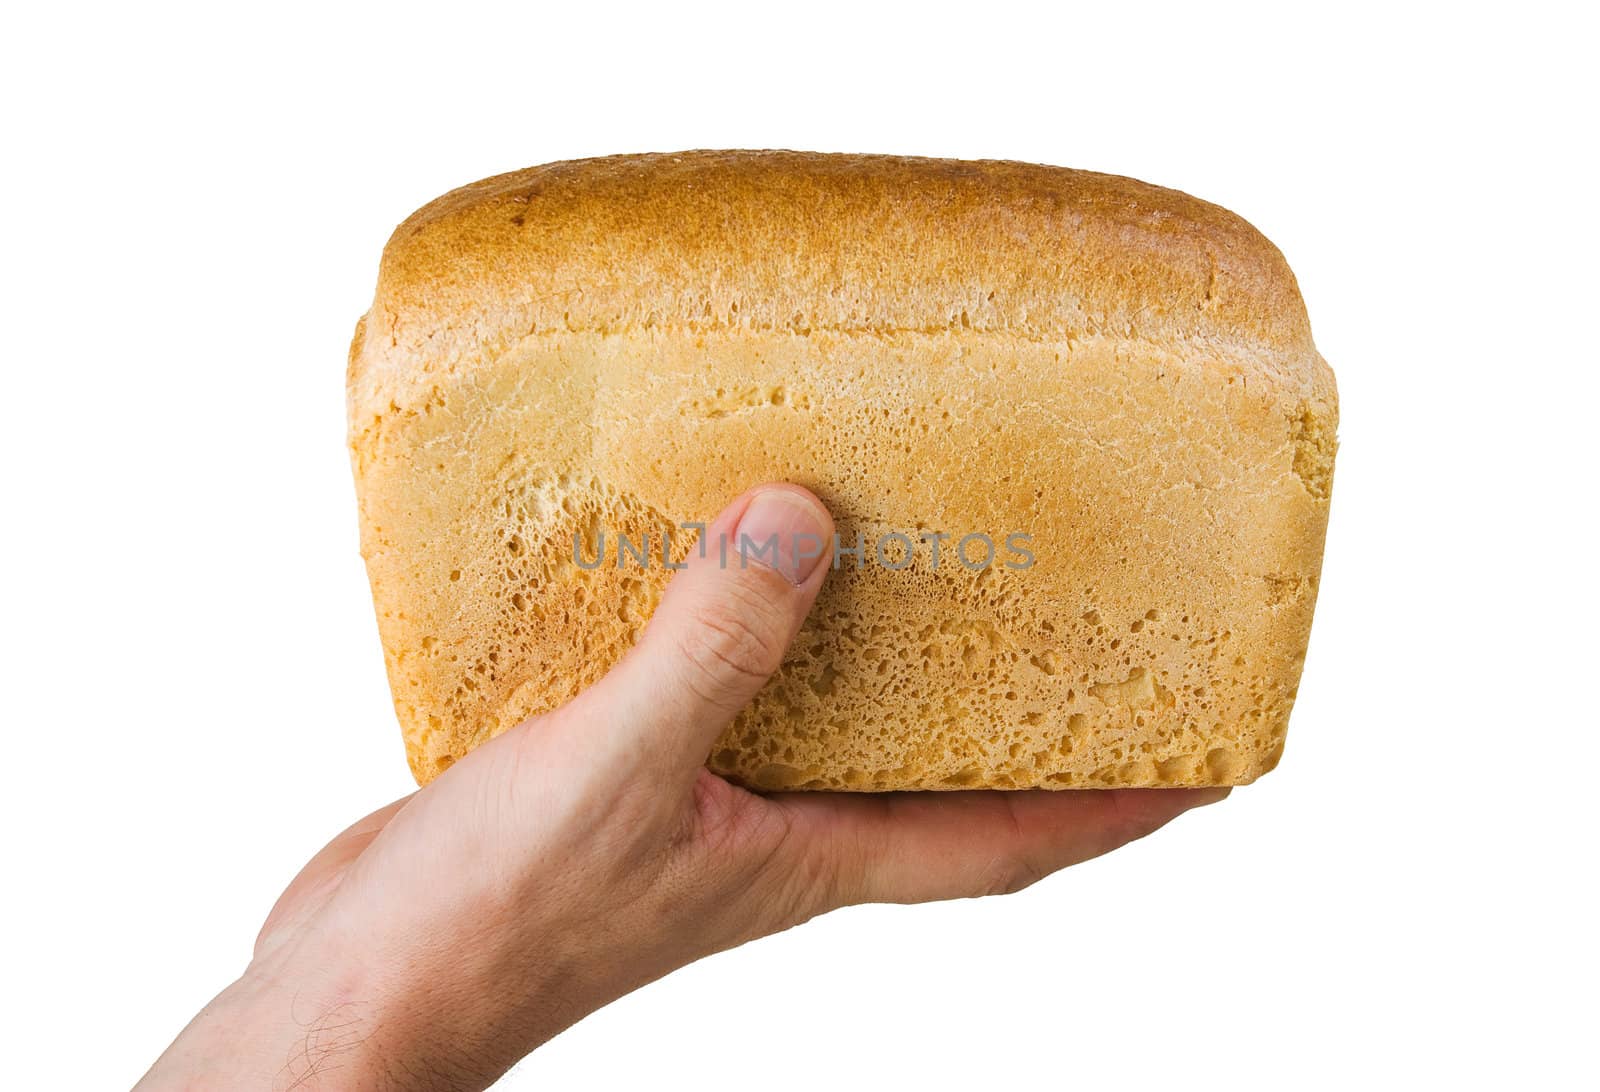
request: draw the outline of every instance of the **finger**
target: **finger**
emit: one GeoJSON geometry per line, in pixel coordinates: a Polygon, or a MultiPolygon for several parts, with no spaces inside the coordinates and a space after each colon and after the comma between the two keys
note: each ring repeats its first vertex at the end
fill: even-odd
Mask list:
{"type": "Polygon", "coordinates": [[[805,839],[803,851],[821,857],[812,863],[817,873],[830,878],[832,906],[863,902],[916,902],[1014,892],[1062,868],[1096,857],[1156,830],[1184,811],[1220,800],[1229,793],[1223,788],[920,793],[791,795],[780,799],[805,839]]]}
{"type": "Polygon", "coordinates": [[[610,725],[622,750],[692,772],[703,764],[713,743],[776,670],[812,604],[830,566],[833,523],[825,507],[808,491],[793,485],[764,485],[738,498],[704,531],[685,568],[674,577],[637,644],[608,675],[573,703],[581,719],[610,725]]]}
{"type": "Polygon", "coordinates": [[[274,932],[289,921],[301,917],[305,911],[320,906],[350,865],[416,793],[412,793],[360,819],[331,840],[302,868],[277,900],[258,934],[255,951],[259,955],[274,932]]]}

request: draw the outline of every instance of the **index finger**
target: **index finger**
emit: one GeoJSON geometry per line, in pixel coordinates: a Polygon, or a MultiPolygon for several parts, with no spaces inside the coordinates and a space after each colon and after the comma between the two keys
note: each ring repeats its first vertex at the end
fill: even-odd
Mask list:
{"type": "Polygon", "coordinates": [[[877,794],[795,794],[773,799],[789,813],[805,853],[817,854],[816,867],[835,882],[834,903],[885,902],[907,903],[1015,892],[1062,868],[1096,857],[1155,831],[1185,811],[1224,799],[1230,789],[1222,788],[920,792],[877,794]]]}

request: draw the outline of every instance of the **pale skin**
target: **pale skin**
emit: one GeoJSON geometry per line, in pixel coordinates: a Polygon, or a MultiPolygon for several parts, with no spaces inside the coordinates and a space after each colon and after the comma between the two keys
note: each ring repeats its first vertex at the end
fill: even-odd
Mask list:
{"type": "MultiPolygon", "coordinates": [[[[331,841],[293,880],[267,917],[246,972],[201,1011],[140,1082],[139,1089],[485,1089],[519,1059],[587,1014],[680,966],[847,905],[868,902],[908,903],[1006,893],[1150,833],[1185,810],[1223,798],[1227,789],[756,795],[704,769],[711,746],[779,665],[829,571],[800,544],[776,558],[723,567],[711,553],[676,575],[636,646],[599,682],[555,712],[533,718],[472,751],[429,785],[363,818],[331,841]]],[[[797,486],[773,485],[741,495],[705,531],[712,538],[831,536],[832,520],[818,499],[797,486]]]]}

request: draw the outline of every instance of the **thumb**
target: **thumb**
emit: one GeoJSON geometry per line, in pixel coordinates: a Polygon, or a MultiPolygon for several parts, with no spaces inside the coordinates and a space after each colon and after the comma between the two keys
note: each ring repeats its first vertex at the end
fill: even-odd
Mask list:
{"type": "Polygon", "coordinates": [[[781,484],[760,486],[735,500],[706,528],[683,570],[673,578],[638,643],[605,678],[579,698],[604,710],[601,721],[628,736],[627,749],[645,759],[692,772],[703,764],[712,745],[776,670],[815,599],[831,563],[833,523],[823,503],[802,487],[781,484]]]}

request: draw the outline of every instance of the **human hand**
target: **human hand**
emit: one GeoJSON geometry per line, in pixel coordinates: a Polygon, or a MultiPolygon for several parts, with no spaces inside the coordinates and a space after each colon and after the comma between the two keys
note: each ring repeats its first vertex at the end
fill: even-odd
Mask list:
{"type": "MultiPolygon", "coordinates": [[[[484,1089],[518,1059],[588,1013],[681,965],[852,903],[923,901],[1009,892],[1151,832],[1183,811],[1225,797],[1227,789],[753,795],[709,773],[703,766],[709,748],[778,667],[827,574],[827,565],[786,549],[772,566],[752,557],[746,568],[696,558],[675,577],[636,646],[598,683],[553,713],[536,717],[477,748],[424,788],[368,816],[334,839],[295,878],[267,918],[246,973],[200,1013],[140,1084],[142,1088],[484,1089]]],[[[832,521],[816,498],[796,486],[765,486],[736,499],[704,533],[793,544],[797,535],[832,536],[832,521]]]]}

